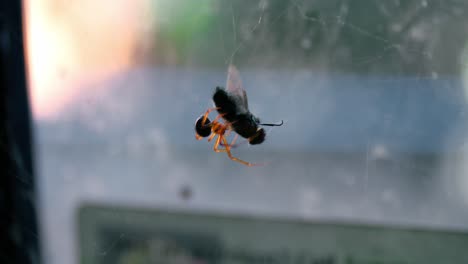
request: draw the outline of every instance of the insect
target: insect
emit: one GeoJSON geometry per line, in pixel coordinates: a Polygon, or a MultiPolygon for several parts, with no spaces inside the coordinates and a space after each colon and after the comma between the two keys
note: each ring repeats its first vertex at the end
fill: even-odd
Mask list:
{"type": "Polygon", "coordinates": [[[209,108],[205,113],[196,120],[195,128],[196,134],[196,139],[200,140],[207,137],[209,142],[217,137],[214,144],[214,152],[226,152],[230,159],[241,163],[247,166],[254,166],[260,164],[251,163],[232,156],[231,150],[235,145],[238,135],[246,139],[252,145],[261,144],[265,139],[266,135],[265,130],[260,126],[279,126],[283,125],[283,121],[279,124],[269,124],[261,123],[260,120],[249,111],[246,92],[243,88],[239,73],[235,66],[230,65],[228,69],[228,73],[226,89],[217,86],[213,95],[214,108],[209,108]],[[212,122],[208,117],[210,112],[217,110],[218,115],[212,122]],[[236,133],[231,143],[228,143],[226,138],[232,131],[236,133]]]}

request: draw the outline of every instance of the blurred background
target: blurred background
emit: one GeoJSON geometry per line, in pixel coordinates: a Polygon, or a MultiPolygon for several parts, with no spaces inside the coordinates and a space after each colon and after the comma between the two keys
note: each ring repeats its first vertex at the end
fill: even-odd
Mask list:
{"type": "MultiPolygon", "coordinates": [[[[468,173],[466,168],[468,129],[468,48],[468,2],[451,0],[367,1],[329,0],[270,0],[248,1],[209,0],[66,1],[62,0],[29,1],[23,4],[29,91],[33,111],[40,200],[40,222],[44,263],[162,263],[151,253],[170,248],[179,258],[164,263],[254,263],[248,258],[193,259],[195,241],[205,241],[210,249],[248,241],[244,235],[230,241],[221,234],[252,234],[250,223],[255,223],[267,232],[282,230],[286,233],[269,242],[289,245],[309,245],[325,256],[308,263],[429,263],[432,246],[444,257],[446,248],[426,244],[418,238],[402,239],[429,255],[408,256],[380,241],[396,237],[393,233],[371,236],[362,225],[378,226],[376,233],[392,228],[431,230],[440,245],[453,245],[436,234],[461,236],[449,255],[437,263],[463,263],[468,257],[461,248],[468,246],[468,173]],[[267,140],[260,146],[243,144],[233,150],[235,156],[251,162],[266,162],[266,166],[249,168],[232,161],[223,153],[214,153],[212,143],[195,140],[194,122],[212,104],[211,97],[215,87],[225,85],[229,63],[237,65],[249,98],[250,110],[265,122],[285,121],[284,126],[267,130],[267,140]],[[280,219],[303,221],[312,236],[299,239],[294,224],[279,227],[269,222],[280,219]],[[314,223],[356,226],[342,240],[335,229],[320,229],[314,223]],[[357,237],[367,237],[360,249],[343,251],[351,241],[357,237]],[[219,225],[206,239],[202,231],[188,240],[183,234],[219,225]],[[359,262],[355,258],[365,258],[366,252],[373,255],[373,261],[395,257],[395,262],[359,262]],[[145,230],[177,230],[176,235],[145,235],[145,230]],[[335,239],[322,252],[316,246],[331,238],[335,239]],[[168,211],[180,212],[165,218],[155,217],[168,211]],[[235,215],[232,223],[218,215],[235,215]],[[104,226],[113,226],[113,231],[101,231],[104,226]],[[155,224],[141,224],[145,219],[155,224]]],[[[254,249],[260,244],[259,236],[248,235],[254,249]]]]}

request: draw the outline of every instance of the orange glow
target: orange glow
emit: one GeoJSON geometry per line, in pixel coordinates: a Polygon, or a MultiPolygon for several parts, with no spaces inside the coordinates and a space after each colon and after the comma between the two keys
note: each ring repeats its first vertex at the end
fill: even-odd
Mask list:
{"type": "Polygon", "coordinates": [[[27,70],[34,119],[52,118],[65,106],[70,103],[80,94],[93,92],[78,84],[96,81],[119,71],[127,69],[133,65],[133,57],[145,29],[144,23],[148,21],[148,0],[129,1],[119,0],[81,0],[77,1],[57,0],[44,0],[40,1],[26,0],[24,6],[27,70]]]}

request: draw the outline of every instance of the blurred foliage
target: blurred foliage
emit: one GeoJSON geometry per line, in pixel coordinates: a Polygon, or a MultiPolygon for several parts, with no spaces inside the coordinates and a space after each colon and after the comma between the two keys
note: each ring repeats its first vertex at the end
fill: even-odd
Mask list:
{"type": "Polygon", "coordinates": [[[155,25],[156,29],[155,40],[157,47],[163,51],[159,57],[160,60],[167,60],[166,56],[169,54],[178,58],[185,58],[197,36],[203,34],[213,25],[215,16],[213,10],[214,0],[209,0],[191,1],[189,0],[181,1],[159,0],[154,2],[153,8],[156,12],[156,21],[155,25]]]}
{"type": "Polygon", "coordinates": [[[386,73],[402,75],[408,74],[429,75],[454,74],[460,70],[460,57],[464,49],[468,33],[467,20],[468,2],[452,0],[445,1],[407,0],[403,1],[393,0],[389,1],[367,0],[352,1],[348,0],[288,0],[233,1],[225,0],[179,1],[167,1],[166,5],[159,4],[158,13],[168,14],[157,23],[161,29],[156,30],[158,63],[222,66],[231,61],[237,64],[271,67],[304,67],[335,71],[367,73],[371,74],[386,73]]]}

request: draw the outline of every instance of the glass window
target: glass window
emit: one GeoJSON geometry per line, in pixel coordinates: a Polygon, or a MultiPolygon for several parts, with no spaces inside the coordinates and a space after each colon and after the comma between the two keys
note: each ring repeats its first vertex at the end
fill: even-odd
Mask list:
{"type": "MultiPolygon", "coordinates": [[[[219,215],[248,216],[269,220],[287,219],[309,223],[333,223],[374,225],[380,228],[427,229],[460,234],[459,246],[468,244],[465,232],[468,228],[467,123],[467,5],[462,1],[337,1],[266,0],[254,1],[203,0],[75,1],[26,1],[24,9],[30,93],[32,99],[37,155],[44,255],[46,263],[141,263],[137,252],[118,259],[85,256],[86,248],[108,255],[123,251],[131,243],[144,243],[150,235],[144,233],[146,214],[125,213],[133,210],[154,211],[156,215],[174,211],[184,213],[178,219],[207,212],[216,225],[226,220],[216,220],[219,215]],[[262,144],[249,144],[249,139],[239,137],[234,145],[218,144],[220,154],[212,150],[220,134],[231,140],[237,132],[221,133],[212,126],[213,140],[196,140],[195,121],[214,105],[212,99],[216,86],[226,87],[229,65],[235,65],[248,98],[248,112],[239,110],[242,96],[229,94],[238,107],[234,113],[251,113],[265,123],[285,122],[280,127],[262,126],[253,118],[250,128],[263,128],[267,137],[262,144]],[[113,219],[125,221],[126,229],[96,231],[87,221],[99,217],[100,212],[111,214],[113,219]],[[239,159],[260,165],[249,167],[230,159],[226,150],[239,159]]],[[[200,247],[216,248],[218,230],[203,232],[204,225],[192,226],[184,222],[172,233],[161,227],[162,238],[172,234],[183,246],[179,255],[189,264],[199,251],[184,252],[184,247],[195,247],[194,239],[206,241],[200,247]]],[[[398,255],[398,251],[381,246],[399,263],[425,263],[423,257],[398,255]]],[[[330,249],[319,263],[354,263],[330,249]]],[[[144,246],[156,252],[161,249],[177,251],[179,247],[159,243],[157,238],[144,246]]],[[[252,256],[238,257],[237,253],[225,263],[252,263],[252,256]]],[[[284,237],[292,247],[301,248],[307,240],[284,237]]],[[[242,230],[246,242],[250,231],[234,223],[229,230],[242,230]]],[[[230,129],[236,126],[219,118],[220,128],[230,129]]],[[[455,260],[468,257],[455,249],[450,255],[455,260]]],[[[366,261],[380,261],[377,248],[366,261]]],[[[367,237],[360,230],[349,233],[351,237],[367,237]]],[[[271,224],[272,231],[292,228],[271,224]]],[[[330,239],[335,235],[322,233],[323,240],[330,239]]],[[[210,121],[216,120],[217,112],[209,114],[210,121]]],[[[218,262],[216,255],[206,261],[218,262]]],[[[350,259],[363,259],[350,253],[350,259]]],[[[381,233],[388,239],[394,235],[381,233]]],[[[421,246],[422,252],[432,248],[421,246]]]]}

